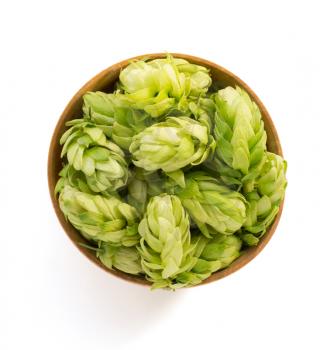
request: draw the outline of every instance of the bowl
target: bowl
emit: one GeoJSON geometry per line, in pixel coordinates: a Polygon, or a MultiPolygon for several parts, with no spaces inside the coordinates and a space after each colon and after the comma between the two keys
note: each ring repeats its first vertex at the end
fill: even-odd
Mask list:
{"type": "MultiPolygon", "coordinates": [[[[96,256],[94,252],[83,247],[78,243],[87,243],[81,235],[65,218],[59,207],[58,201],[54,194],[54,189],[57,182],[62,165],[60,156],[61,152],[61,147],[59,143],[60,137],[67,128],[64,124],[69,120],[74,119],[81,115],[83,101],[82,96],[89,91],[100,91],[109,92],[113,91],[114,84],[118,78],[120,71],[128,65],[130,61],[144,58],[149,59],[162,58],[167,55],[164,53],[157,53],[143,55],[124,60],[109,67],[98,74],[86,83],[73,97],[68,104],[60,117],[53,133],[50,145],[48,159],[48,182],[51,199],[57,216],[65,232],[76,247],[92,262],[110,274],[135,283],[143,285],[150,285],[150,283],[140,276],[129,275],[115,269],[111,270],[105,267],[96,256]]],[[[245,82],[224,68],[216,64],[201,58],[184,54],[172,53],[174,57],[182,58],[187,60],[192,63],[204,66],[210,69],[211,75],[214,83],[220,88],[230,85],[233,86],[238,85],[244,89],[257,104],[261,112],[267,134],[267,147],[269,151],[283,156],[281,147],[278,135],[272,120],[267,110],[259,98],[245,82]]],[[[281,215],[283,206],[282,202],[278,213],[274,221],[260,241],[257,246],[249,248],[237,259],[232,264],[226,268],[213,274],[199,285],[207,284],[225,277],[240,269],[257,256],[267,244],[273,235],[279,222],[281,215]]]]}

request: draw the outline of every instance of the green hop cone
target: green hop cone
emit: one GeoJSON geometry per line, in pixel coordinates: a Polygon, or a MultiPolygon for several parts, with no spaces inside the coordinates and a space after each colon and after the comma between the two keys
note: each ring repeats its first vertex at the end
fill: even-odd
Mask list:
{"type": "Polygon", "coordinates": [[[121,95],[125,103],[129,104],[131,107],[146,113],[153,118],[157,118],[168,114],[170,110],[174,109],[180,105],[174,101],[176,99],[168,97],[167,91],[162,90],[157,93],[155,97],[151,97],[151,94],[149,90],[144,90],[146,91],[141,91],[136,93],[130,94],[121,95]]]}
{"type": "Polygon", "coordinates": [[[215,146],[215,142],[209,133],[207,127],[196,121],[187,117],[168,117],[165,122],[155,124],[147,128],[139,134],[135,135],[129,149],[133,156],[133,163],[138,167],[151,171],[161,169],[165,172],[170,172],[177,171],[187,165],[197,165],[203,162],[209,155],[215,146]]]}
{"type": "Polygon", "coordinates": [[[181,202],[177,197],[172,195],[163,194],[151,198],[144,217],[140,223],[138,229],[141,236],[139,251],[142,257],[142,266],[149,281],[153,282],[153,288],[173,287],[173,280],[179,273],[190,270],[193,266],[196,260],[191,254],[192,249],[188,215],[183,208],[181,202]]]}
{"type": "Polygon", "coordinates": [[[242,179],[243,177],[240,171],[232,168],[228,166],[225,162],[221,160],[216,156],[206,160],[203,164],[203,167],[207,172],[212,173],[213,177],[218,177],[222,180],[224,184],[228,185],[232,189],[239,190],[242,186],[242,179]]]}
{"type": "MultiPolygon", "coordinates": [[[[170,55],[167,55],[167,58],[161,59],[156,59],[148,62],[148,64],[159,69],[161,73],[162,72],[167,72],[168,77],[171,82],[172,90],[171,94],[177,96],[187,96],[196,97],[205,94],[210,86],[212,82],[211,78],[209,74],[209,70],[205,67],[190,63],[186,59],[174,58],[170,55]],[[179,86],[183,87],[183,92],[181,88],[176,88],[175,86],[179,87],[179,86]],[[179,84],[174,83],[179,80],[179,84]],[[170,65],[172,68],[171,70],[170,65]]],[[[165,83],[166,86],[168,83],[165,83]]]]}
{"type": "Polygon", "coordinates": [[[88,119],[92,121],[97,124],[105,125],[109,125],[109,126],[113,125],[114,121],[114,105],[112,99],[112,94],[108,94],[103,92],[87,92],[83,97],[83,112],[84,118],[88,119]]]}
{"type": "Polygon", "coordinates": [[[267,152],[266,161],[261,171],[259,178],[256,180],[257,188],[260,194],[268,196],[272,204],[280,204],[284,196],[287,184],[286,175],[287,163],[282,157],[278,155],[273,153],[267,152]]]}
{"type": "Polygon", "coordinates": [[[236,259],[240,256],[240,251],[242,244],[241,240],[237,237],[233,235],[228,236],[224,235],[216,235],[213,239],[207,240],[203,239],[198,246],[197,251],[198,259],[191,271],[183,272],[177,276],[177,282],[185,286],[190,285],[195,285],[200,283],[207,278],[213,273],[228,266],[236,259]]]}
{"type": "MultiPolygon", "coordinates": [[[[115,113],[114,115],[115,121],[112,127],[112,138],[114,141],[116,143],[125,150],[128,151],[134,135],[140,132],[152,124],[151,118],[149,118],[148,114],[142,111],[135,109],[130,106],[125,102],[120,101],[120,103],[117,102],[115,107],[115,113]]],[[[115,100],[118,101],[120,98],[121,94],[115,94],[115,100]]]]}
{"type": "Polygon", "coordinates": [[[128,204],[123,202],[116,197],[105,198],[99,195],[93,195],[82,192],[66,184],[60,192],[59,199],[60,207],[65,216],[75,228],[79,230],[86,239],[98,240],[126,246],[132,246],[137,244],[139,240],[138,229],[139,216],[136,209],[128,204]]]}
{"type": "Polygon", "coordinates": [[[68,164],[66,164],[60,172],[59,175],[60,177],[56,185],[54,193],[57,195],[63,189],[65,185],[68,185],[77,189],[82,192],[88,193],[90,194],[94,194],[94,193],[89,187],[87,184],[86,178],[84,174],[80,171],[76,171],[73,167],[68,164]]]}
{"type": "Polygon", "coordinates": [[[280,156],[273,153],[267,152],[266,155],[266,161],[259,175],[255,180],[253,186],[253,191],[245,195],[248,202],[247,213],[247,218],[243,225],[243,232],[241,236],[244,241],[247,245],[255,245],[258,243],[259,239],[266,231],[278,213],[280,204],[284,197],[287,184],[285,173],[286,174],[287,163],[280,156]]]}
{"type": "Polygon", "coordinates": [[[90,190],[94,192],[105,192],[109,194],[118,189],[126,184],[128,177],[128,167],[124,157],[123,151],[115,144],[108,140],[102,129],[90,123],[80,120],[69,122],[67,125],[74,125],[64,133],[60,141],[63,146],[61,156],[63,157],[66,155],[69,165],[77,171],[80,171],[85,174],[87,184],[90,190]]]}
{"type": "Polygon", "coordinates": [[[240,235],[245,244],[250,246],[257,245],[261,236],[266,232],[267,227],[269,227],[278,213],[279,207],[278,205],[272,205],[272,204],[268,196],[261,196],[256,190],[245,195],[248,203],[247,210],[246,215],[247,213],[246,219],[243,225],[243,229],[240,235]]]}
{"type": "Polygon", "coordinates": [[[145,111],[137,109],[133,102],[127,96],[116,91],[115,93],[109,94],[98,92],[89,92],[84,95],[84,115],[86,119],[91,121],[94,123],[108,127],[108,136],[112,138],[113,141],[123,149],[128,150],[133,136],[152,124],[152,121],[150,117],[145,111]],[[97,110],[101,111],[103,106],[103,114],[95,112],[97,110]]]}
{"type": "Polygon", "coordinates": [[[158,117],[168,113],[168,111],[176,107],[182,110],[185,100],[188,96],[198,96],[205,93],[211,84],[211,80],[207,68],[188,63],[186,60],[172,58],[169,54],[166,59],[158,59],[146,62],[142,61],[136,61],[129,64],[120,74],[120,87],[125,93],[127,100],[135,107],[143,110],[153,117],[158,117]]]}
{"type": "Polygon", "coordinates": [[[99,242],[99,248],[96,255],[107,268],[111,269],[115,268],[126,273],[137,275],[143,272],[141,265],[141,260],[140,255],[136,247],[115,246],[115,245],[103,242],[99,242]]]}
{"type": "Polygon", "coordinates": [[[196,103],[192,101],[188,104],[188,107],[195,119],[199,121],[203,124],[207,126],[208,130],[212,133],[212,128],[214,121],[215,111],[216,109],[215,104],[213,100],[208,98],[199,98],[196,103]]]}
{"type": "Polygon", "coordinates": [[[129,204],[135,207],[140,214],[142,214],[145,212],[148,199],[147,188],[148,187],[146,181],[142,179],[135,177],[134,177],[129,181],[128,188],[128,193],[127,200],[129,204]]]}
{"type": "Polygon", "coordinates": [[[208,271],[214,272],[220,269],[225,268],[231,264],[234,260],[240,256],[241,242],[239,238],[233,235],[228,236],[224,235],[218,235],[209,241],[206,245],[203,251],[200,256],[199,260],[194,267],[193,271],[197,273],[204,273],[208,271]]]}
{"type": "Polygon", "coordinates": [[[127,94],[136,93],[140,91],[149,90],[150,92],[150,96],[152,97],[161,90],[161,86],[167,84],[167,78],[165,75],[159,74],[159,70],[151,65],[144,61],[133,61],[126,67],[120,72],[119,78],[121,87],[127,94]]]}
{"type": "Polygon", "coordinates": [[[212,234],[220,233],[229,235],[240,229],[246,217],[246,202],[244,197],[239,193],[231,190],[212,177],[203,172],[194,172],[186,175],[185,180],[185,188],[177,187],[171,190],[181,199],[183,205],[200,230],[206,237],[210,238],[212,234]]]}
{"type": "Polygon", "coordinates": [[[264,161],[264,156],[266,148],[266,133],[264,129],[264,125],[259,108],[250,98],[248,94],[240,88],[225,87],[225,89],[219,90],[215,97],[217,109],[215,120],[214,134],[217,143],[216,156],[230,167],[236,170],[239,170],[242,175],[246,175],[255,169],[261,167],[264,161]]]}
{"type": "MultiPolygon", "coordinates": [[[[124,90],[127,101],[133,106],[138,109],[144,110],[147,113],[153,117],[158,117],[164,114],[175,105],[176,101],[173,95],[169,97],[170,84],[168,76],[168,73],[143,61],[137,61],[129,64],[120,74],[120,86],[122,90],[124,90]]],[[[182,89],[179,85],[178,89],[182,89]]],[[[177,85],[176,81],[175,88],[177,85]]]]}
{"type": "Polygon", "coordinates": [[[120,81],[122,89],[129,94],[140,93],[148,97],[153,97],[161,91],[165,91],[167,95],[173,98],[179,99],[183,96],[197,96],[206,93],[212,82],[207,68],[198,65],[192,64],[185,60],[181,59],[175,59],[169,55],[164,59],[157,59],[146,62],[140,61],[133,62],[126,67],[120,74],[120,81]]]}
{"type": "Polygon", "coordinates": [[[135,168],[132,173],[131,179],[129,180],[128,187],[128,194],[127,199],[129,204],[133,206],[137,209],[139,213],[144,214],[149,198],[160,194],[165,192],[164,184],[166,180],[164,176],[159,174],[158,172],[148,172],[142,168],[135,168]]]}

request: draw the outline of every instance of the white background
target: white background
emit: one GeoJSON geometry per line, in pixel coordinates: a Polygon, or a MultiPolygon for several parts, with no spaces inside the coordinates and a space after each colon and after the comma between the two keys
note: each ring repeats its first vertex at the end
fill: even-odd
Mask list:
{"type": "Polygon", "coordinates": [[[0,286],[0,346],[1,350],[24,349],[102,349],[272,349],[333,349],[334,299],[333,160],[333,99],[333,40],[334,28],[331,1],[174,1],[97,1],[1,1],[0,10],[0,147],[0,213],[1,217],[0,286]],[[229,69],[249,84],[260,97],[270,112],[280,136],[285,156],[289,163],[288,174],[289,183],[283,217],[271,242],[255,260],[234,275],[209,285],[176,292],[152,291],[114,278],[94,266],[72,246],[56,219],[48,194],[46,168],[48,147],[53,129],[66,103],[85,82],[107,66],[135,55],[159,51],[182,52],[204,57],[229,69]]]}

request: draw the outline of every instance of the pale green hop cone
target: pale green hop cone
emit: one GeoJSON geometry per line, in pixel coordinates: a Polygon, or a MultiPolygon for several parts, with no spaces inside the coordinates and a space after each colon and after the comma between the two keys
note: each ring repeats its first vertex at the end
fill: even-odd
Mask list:
{"type": "Polygon", "coordinates": [[[142,61],[133,62],[124,69],[120,74],[120,87],[131,96],[139,96],[142,98],[152,98],[162,91],[171,98],[178,100],[185,96],[198,96],[206,93],[212,82],[207,68],[198,65],[192,64],[185,60],[181,59],[174,59],[170,54],[164,59],[158,59],[146,62],[142,61]]]}
{"type": "Polygon", "coordinates": [[[188,103],[188,107],[190,111],[195,118],[197,120],[203,124],[206,125],[211,134],[212,134],[212,128],[214,124],[215,114],[216,109],[215,104],[213,100],[209,98],[199,98],[196,103],[192,101],[188,103]]]}
{"type": "Polygon", "coordinates": [[[126,273],[137,275],[144,272],[141,265],[141,258],[139,253],[136,247],[117,246],[107,243],[103,242],[99,242],[99,249],[97,249],[97,256],[104,265],[110,269],[115,268],[126,273]]]}
{"type": "Polygon", "coordinates": [[[75,228],[79,230],[85,238],[97,241],[102,241],[125,246],[135,246],[139,241],[138,228],[139,216],[137,210],[128,204],[123,202],[116,197],[105,198],[99,195],[93,195],[82,192],[66,184],[60,192],[59,199],[60,207],[65,216],[75,228]]]}
{"type": "Polygon", "coordinates": [[[166,177],[161,174],[157,172],[149,172],[142,168],[136,168],[132,171],[132,175],[127,187],[128,191],[127,199],[129,204],[135,207],[142,216],[146,210],[147,203],[150,197],[156,196],[160,194],[165,192],[165,185],[166,177]]]}
{"type": "Polygon", "coordinates": [[[191,240],[188,215],[183,208],[180,200],[175,196],[164,194],[152,198],[149,203],[144,217],[140,223],[138,229],[141,237],[139,250],[142,258],[142,266],[146,274],[147,279],[153,283],[152,287],[155,288],[173,287],[175,276],[182,272],[190,270],[196,262],[196,258],[192,256],[191,252],[194,248],[191,244],[191,240]]]}
{"type": "Polygon", "coordinates": [[[105,125],[109,125],[109,126],[113,125],[114,121],[114,105],[113,101],[112,94],[108,94],[103,92],[98,91],[96,92],[87,92],[83,97],[83,112],[84,118],[88,119],[92,121],[97,124],[105,125]]]}
{"type": "MultiPolygon", "coordinates": [[[[171,89],[170,79],[168,73],[143,61],[138,61],[130,63],[120,74],[120,86],[122,90],[124,90],[127,101],[134,107],[144,111],[153,117],[158,117],[164,114],[176,104],[176,100],[173,94],[170,93],[171,89]]],[[[182,90],[183,86],[180,86],[178,81],[175,81],[175,87],[182,90]]],[[[172,69],[169,74],[176,74],[172,69]]]]}
{"type": "Polygon", "coordinates": [[[152,124],[152,121],[148,113],[142,110],[137,109],[135,104],[127,96],[117,91],[115,93],[109,94],[98,92],[89,92],[84,95],[84,114],[85,118],[95,123],[108,126],[108,136],[112,138],[113,141],[123,149],[128,150],[133,136],[152,124]],[[96,109],[103,110],[104,115],[94,112],[96,109]]]}
{"type": "Polygon", "coordinates": [[[133,107],[144,111],[154,118],[168,114],[172,110],[178,109],[185,111],[188,105],[187,98],[193,98],[205,94],[212,82],[207,68],[190,63],[182,59],[174,59],[170,54],[164,59],[158,59],[146,62],[142,61],[136,61],[129,64],[120,74],[120,88],[124,91],[124,95],[127,100],[133,107]]]}
{"type": "Polygon", "coordinates": [[[241,172],[230,167],[223,161],[216,156],[211,157],[204,162],[203,165],[204,170],[210,173],[213,177],[221,179],[224,184],[235,190],[239,190],[242,188],[243,178],[241,172]]]}
{"type": "Polygon", "coordinates": [[[168,55],[167,58],[161,59],[156,59],[148,62],[148,64],[159,69],[161,71],[168,71],[168,76],[171,81],[171,84],[174,89],[171,94],[176,91],[176,96],[188,96],[195,97],[203,95],[207,92],[212,82],[211,78],[209,74],[209,70],[205,67],[198,65],[190,63],[187,60],[178,58],[174,58],[170,55],[168,55]],[[175,88],[176,81],[179,81],[179,86],[183,86],[183,89],[175,88]],[[169,69],[172,65],[173,70],[169,69]]]}
{"type": "Polygon", "coordinates": [[[265,233],[267,228],[268,228],[275,218],[279,210],[279,205],[272,205],[270,199],[266,196],[261,196],[256,190],[245,195],[248,203],[247,208],[246,214],[247,214],[240,236],[246,244],[250,246],[257,245],[261,236],[265,233]]]}
{"type": "Polygon", "coordinates": [[[145,212],[148,199],[149,198],[147,192],[147,184],[145,180],[134,177],[129,181],[128,187],[128,191],[127,200],[129,204],[135,207],[140,214],[142,214],[145,212]]]}
{"type": "Polygon", "coordinates": [[[83,172],[77,171],[71,166],[67,163],[60,172],[59,174],[60,178],[57,182],[54,193],[56,195],[63,189],[65,185],[68,185],[77,189],[82,192],[88,193],[90,194],[94,194],[94,193],[89,187],[87,184],[86,178],[83,172]]]}
{"type": "Polygon", "coordinates": [[[247,213],[247,218],[243,225],[243,232],[241,236],[247,245],[255,245],[258,243],[259,239],[266,231],[275,218],[279,210],[279,207],[284,197],[285,191],[287,185],[286,174],[287,163],[280,156],[273,153],[267,152],[266,155],[266,161],[259,175],[255,180],[252,187],[252,192],[245,195],[248,202],[247,213]]]}
{"type": "Polygon", "coordinates": [[[107,139],[106,135],[101,128],[93,125],[84,121],[73,121],[67,124],[73,126],[64,133],[60,141],[63,146],[61,156],[63,157],[66,155],[69,165],[77,171],[80,171],[85,174],[87,184],[91,191],[96,192],[106,192],[110,194],[126,184],[128,177],[128,168],[127,163],[124,158],[124,153],[117,145],[107,139]]]}
{"type": "Polygon", "coordinates": [[[225,89],[219,90],[215,97],[217,109],[215,120],[215,124],[214,133],[217,144],[216,155],[230,167],[241,172],[242,175],[246,175],[254,169],[260,168],[264,161],[264,156],[266,149],[266,141],[267,137],[260,111],[257,105],[253,102],[245,91],[238,87],[234,88],[230,87],[226,87],[225,89]]]}
{"type": "Polygon", "coordinates": [[[130,147],[130,151],[133,156],[133,163],[138,167],[151,171],[161,169],[165,172],[170,172],[177,171],[188,165],[197,165],[203,162],[209,155],[213,149],[214,151],[215,143],[206,126],[188,117],[168,117],[165,122],[157,123],[147,128],[139,134],[135,135],[130,147]]]}
{"type": "Polygon", "coordinates": [[[228,236],[224,235],[217,235],[212,239],[201,242],[198,260],[195,265],[191,270],[192,271],[182,273],[177,276],[177,281],[185,286],[190,285],[195,285],[200,283],[207,278],[213,273],[219,270],[227,267],[236,259],[240,256],[240,251],[242,244],[241,240],[237,237],[233,235],[228,236]]]}
{"type": "Polygon", "coordinates": [[[282,157],[276,154],[267,151],[266,161],[263,167],[259,176],[256,181],[256,186],[260,194],[268,196],[272,204],[279,204],[282,200],[284,196],[287,183],[286,177],[287,163],[282,157]]]}
{"type": "MultiPolygon", "coordinates": [[[[114,116],[115,120],[112,129],[112,139],[122,148],[127,151],[128,151],[134,135],[144,130],[144,129],[152,124],[152,119],[145,112],[135,109],[130,106],[125,103],[127,102],[122,102],[120,105],[115,107],[115,112],[114,116]]],[[[121,95],[116,93],[115,97],[116,101],[121,95]]]]}
{"type": "Polygon", "coordinates": [[[186,175],[186,180],[185,189],[177,186],[174,189],[175,194],[181,199],[183,205],[200,230],[206,237],[210,238],[212,234],[220,233],[229,235],[240,229],[246,218],[246,199],[239,193],[231,190],[217,180],[203,172],[194,172],[186,175]]]}

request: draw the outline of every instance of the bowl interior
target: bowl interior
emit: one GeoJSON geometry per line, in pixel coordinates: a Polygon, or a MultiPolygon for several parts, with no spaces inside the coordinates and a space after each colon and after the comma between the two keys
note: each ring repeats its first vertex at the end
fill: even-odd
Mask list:
{"type": "MultiPolygon", "coordinates": [[[[60,157],[61,149],[59,142],[60,137],[66,129],[65,122],[82,116],[82,96],[89,91],[98,91],[111,92],[118,77],[121,70],[127,66],[131,60],[138,59],[147,58],[151,59],[165,57],[164,53],[148,54],[125,60],[110,67],[103,71],[93,78],[78,91],[67,105],[58,122],[54,131],[50,145],[48,161],[48,180],[50,193],[54,208],[60,223],[71,240],[84,255],[107,272],[127,280],[142,284],[149,284],[146,280],[141,277],[126,274],[117,270],[109,270],[97,259],[94,252],[82,247],[77,243],[87,243],[77,230],[68,222],[65,219],[59,207],[57,198],[54,195],[54,189],[59,177],[58,175],[62,166],[62,162],[60,157]]],[[[181,54],[173,53],[172,55],[209,68],[214,82],[220,88],[237,85],[243,88],[259,106],[263,119],[268,138],[267,145],[268,150],[282,156],[282,151],[277,133],[273,123],[266,109],[260,100],[252,90],[239,78],[225,69],[211,62],[197,57],[181,54]]],[[[282,202],[278,215],[273,223],[262,238],[257,246],[248,249],[226,269],[217,272],[212,275],[201,284],[208,283],[226,276],[239,269],[250,261],[261,251],[271,238],[278,224],[281,215],[283,204],[282,202]]]]}

